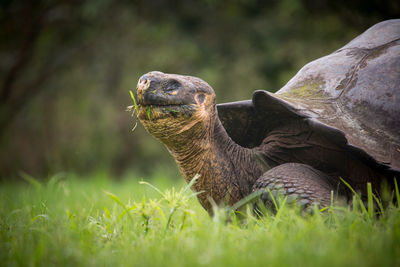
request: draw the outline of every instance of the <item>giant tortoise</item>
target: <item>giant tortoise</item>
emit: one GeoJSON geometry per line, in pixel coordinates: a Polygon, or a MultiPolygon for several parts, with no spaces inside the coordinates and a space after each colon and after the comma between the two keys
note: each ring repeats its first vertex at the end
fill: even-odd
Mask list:
{"type": "Polygon", "coordinates": [[[212,203],[232,205],[255,191],[270,189],[279,190],[287,195],[295,195],[300,203],[307,205],[317,203],[321,206],[329,205],[332,191],[347,198],[347,191],[340,186],[341,178],[364,197],[367,193],[367,183],[371,182],[373,190],[379,190],[383,183],[393,184],[393,176],[400,176],[400,20],[388,20],[375,25],[343,47],[329,55],[316,60],[304,66],[285,86],[275,93],[260,90],[254,92],[252,99],[216,105],[214,90],[200,78],[152,71],[139,78],[137,90],[138,108],[138,118],[149,133],[164,144],[175,159],[186,181],[190,181],[198,173],[200,177],[193,186],[193,190],[201,192],[197,197],[205,210],[212,212],[212,203]]]}

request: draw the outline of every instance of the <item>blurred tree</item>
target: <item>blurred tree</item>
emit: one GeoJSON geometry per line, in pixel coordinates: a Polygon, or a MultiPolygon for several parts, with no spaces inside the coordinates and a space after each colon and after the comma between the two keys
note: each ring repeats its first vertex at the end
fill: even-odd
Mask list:
{"type": "Polygon", "coordinates": [[[62,171],[88,172],[103,169],[122,174],[129,170],[146,173],[162,168],[163,172],[177,173],[175,165],[163,147],[146,134],[140,125],[132,135],[133,119],[123,110],[131,101],[127,90],[134,88],[140,75],[151,70],[192,75],[203,78],[216,90],[218,102],[248,99],[254,89],[277,90],[294,75],[301,66],[340,47],[370,26],[382,20],[398,17],[400,13],[398,1],[371,1],[279,0],[262,1],[258,0],[198,0],[145,1],[111,0],[56,0],[4,1],[0,2],[0,156],[0,176],[10,178],[21,170],[38,175],[62,171]]]}
{"type": "Polygon", "coordinates": [[[0,136],[4,133],[8,124],[12,122],[14,118],[18,113],[39,91],[43,90],[45,84],[54,72],[66,62],[75,48],[74,40],[79,38],[73,29],[80,24],[75,9],[79,8],[78,1],[33,1],[1,1],[0,23],[2,26],[0,32],[0,47],[2,62],[0,66],[2,75],[2,81],[0,89],[0,136]]]}

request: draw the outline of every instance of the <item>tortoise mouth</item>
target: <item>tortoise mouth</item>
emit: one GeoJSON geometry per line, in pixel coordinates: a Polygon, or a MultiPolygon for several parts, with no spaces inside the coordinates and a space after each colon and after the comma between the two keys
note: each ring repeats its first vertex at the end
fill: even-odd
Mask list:
{"type": "Polygon", "coordinates": [[[198,107],[194,101],[190,101],[190,99],[186,99],[179,94],[169,95],[163,91],[155,92],[149,91],[144,92],[146,93],[138,93],[138,116],[140,120],[153,121],[166,118],[191,117],[196,111],[198,107]]]}
{"type": "Polygon", "coordinates": [[[198,109],[197,105],[193,104],[165,104],[162,103],[158,104],[139,104],[138,109],[138,116],[140,120],[154,121],[165,118],[171,118],[186,117],[190,118],[198,109]]]}

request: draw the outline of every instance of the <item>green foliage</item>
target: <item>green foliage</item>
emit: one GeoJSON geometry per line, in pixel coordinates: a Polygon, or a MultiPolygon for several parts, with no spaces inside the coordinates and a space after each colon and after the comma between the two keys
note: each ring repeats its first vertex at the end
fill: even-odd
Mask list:
{"type": "Polygon", "coordinates": [[[150,173],[155,169],[167,169],[171,172],[177,172],[174,162],[162,145],[154,141],[139,124],[133,135],[130,130],[131,118],[124,110],[130,100],[125,92],[136,85],[138,78],[145,73],[152,70],[196,76],[205,80],[215,89],[218,103],[249,99],[255,89],[275,91],[281,88],[305,63],[336,50],[376,22],[397,16],[398,8],[397,1],[387,0],[376,3],[357,2],[352,4],[344,1],[310,1],[294,0],[272,1],[216,1],[212,0],[142,1],[88,0],[67,2],[66,1],[36,1],[26,5],[16,1],[5,1],[0,7],[0,49],[2,61],[0,65],[0,175],[6,178],[17,177],[19,170],[41,177],[61,171],[92,172],[99,168],[113,171],[119,175],[131,170],[150,173]]]}
{"type": "Polygon", "coordinates": [[[397,203],[400,208],[400,197],[399,188],[397,183],[397,179],[394,179],[395,190],[397,203]]]}
{"type": "Polygon", "coordinates": [[[329,266],[398,266],[400,249],[400,205],[389,204],[379,216],[370,216],[371,209],[364,210],[357,199],[351,207],[333,205],[322,211],[314,208],[311,213],[303,213],[296,205],[291,205],[284,199],[277,198],[274,202],[276,214],[266,210],[261,218],[249,207],[242,209],[239,216],[228,208],[214,208],[214,216],[210,217],[199,205],[188,184],[176,189],[166,182],[163,176],[156,177],[150,182],[140,182],[132,177],[120,181],[110,180],[105,174],[94,177],[77,177],[57,175],[42,183],[30,176],[26,183],[3,183],[0,187],[0,261],[2,266],[28,265],[39,266],[57,265],[90,266],[123,266],[127,265],[144,266],[329,266]]]}

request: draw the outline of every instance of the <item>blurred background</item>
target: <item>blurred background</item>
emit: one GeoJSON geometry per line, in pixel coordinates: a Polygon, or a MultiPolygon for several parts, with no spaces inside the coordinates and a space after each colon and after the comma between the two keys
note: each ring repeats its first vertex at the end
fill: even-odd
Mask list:
{"type": "Polygon", "coordinates": [[[106,0],[44,0],[22,1],[0,0],[0,179],[17,179],[22,171],[39,178],[59,172],[86,174],[100,171],[110,173],[117,178],[129,173],[150,176],[157,172],[179,177],[178,171],[173,159],[162,145],[145,132],[140,123],[133,133],[134,119],[124,108],[133,103],[128,92],[135,89],[138,77],[151,70],[197,76],[208,82],[216,90],[218,103],[252,98],[251,93],[258,88],[274,92],[280,88],[306,63],[336,50],[374,24],[382,20],[400,17],[400,1],[380,0],[369,1],[325,0],[196,0],[148,1],[106,0]]]}

